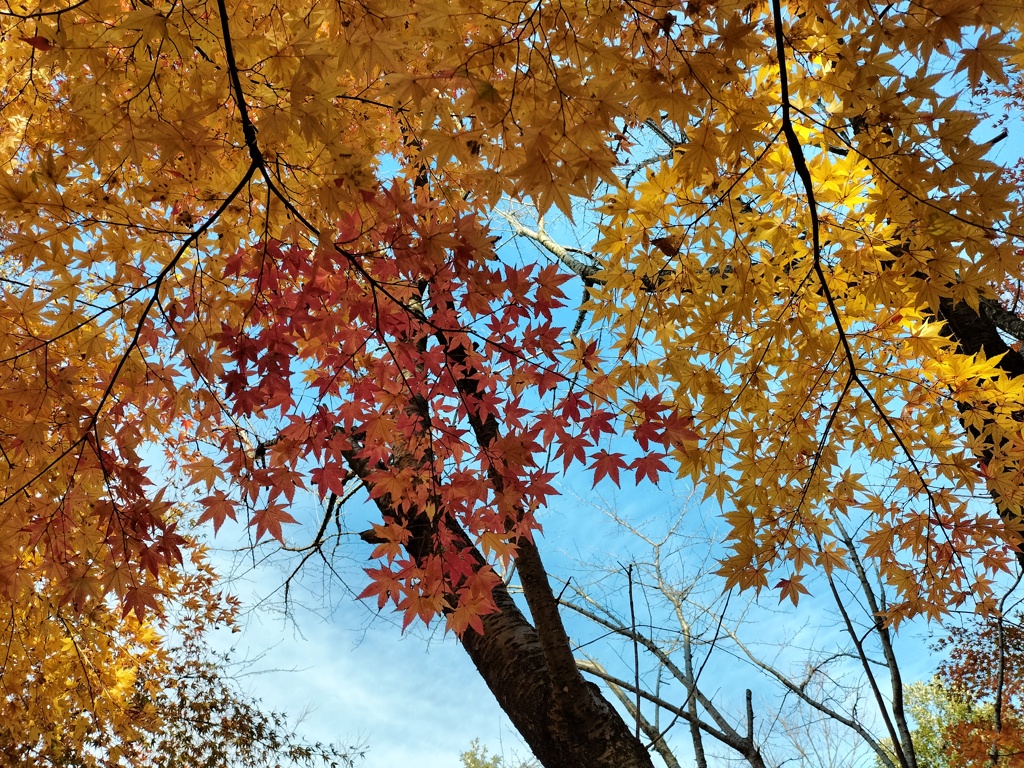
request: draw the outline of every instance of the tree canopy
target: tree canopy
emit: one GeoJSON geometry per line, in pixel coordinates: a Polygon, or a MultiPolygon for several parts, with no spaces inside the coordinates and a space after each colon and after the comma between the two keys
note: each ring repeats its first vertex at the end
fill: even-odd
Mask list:
{"type": "Polygon", "coordinates": [[[49,617],[94,615],[140,622],[170,606],[195,523],[237,521],[284,544],[294,530],[312,555],[346,499],[359,495],[376,509],[364,597],[395,606],[406,624],[444,617],[545,765],[647,765],[649,757],[619,718],[579,677],[534,538],[557,471],[584,467],[596,485],[689,478],[719,503],[732,533],[720,570],[728,587],[771,589],[796,603],[807,571],[851,568],[847,541],[854,535],[896,598],[879,609],[890,624],[960,608],[996,612],[993,579],[1013,567],[1024,500],[1024,360],[1016,349],[1022,225],[1018,178],[998,161],[1019,100],[1020,4],[971,0],[630,1],[323,0],[9,0],[0,7],[0,474],[0,595],[17,612],[45,587],[49,617]],[[521,615],[492,567],[515,558],[532,619],[521,615]],[[318,531],[297,530],[290,506],[303,490],[323,501],[318,531]],[[514,647],[534,683],[512,687],[499,669],[514,647]],[[187,478],[191,492],[164,491],[168,471],[187,478]],[[516,250],[498,239],[508,231],[538,247],[516,250]],[[558,729],[586,721],[586,739],[558,729]],[[523,709],[527,700],[543,702],[540,719],[523,709]]]}

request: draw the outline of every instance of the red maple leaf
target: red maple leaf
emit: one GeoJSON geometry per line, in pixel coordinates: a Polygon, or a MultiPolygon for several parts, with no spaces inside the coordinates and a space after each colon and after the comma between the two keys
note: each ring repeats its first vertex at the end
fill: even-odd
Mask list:
{"type": "Polygon", "coordinates": [[[636,483],[638,484],[646,477],[656,484],[658,483],[659,473],[666,472],[670,469],[663,460],[668,455],[663,453],[649,453],[636,459],[628,465],[628,468],[636,470],[636,483]]]}
{"type": "Polygon", "coordinates": [[[256,527],[256,539],[257,543],[267,532],[283,545],[284,542],[281,524],[298,522],[279,504],[270,504],[267,508],[253,514],[249,524],[256,527]]]}
{"type": "Polygon", "coordinates": [[[594,460],[590,468],[594,470],[594,486],[607,475],[616,486],[620,486],[620,470],[628,467],[624,459],[624,454],[620,453],[610,453],[603,449],[592,456],[594,460]]]}

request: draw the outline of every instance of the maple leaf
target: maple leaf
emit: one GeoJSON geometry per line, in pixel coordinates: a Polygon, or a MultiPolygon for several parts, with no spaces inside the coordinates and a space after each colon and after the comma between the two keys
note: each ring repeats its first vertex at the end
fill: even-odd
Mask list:
{"type": "Polygon", "coordinates": [[[567,470],[575,462],[585,462],[587,453],[587,449],[592,447],[593,443],[582,434],[573,436],[568,434],[563,434],[559,441],[559,447],[555,455],[556,457],[562,457],[564,469],[567,470]]]}
{"type": "Polygon", "coordinates": [[[225,475],[223,470],[213,458],[204,456],[191,463],[185,465],[184,469],[192,476],[194,482],[203,482],[208,490],[212,488],[218,480],[223,480],[225,475]]]}
{"type": "Polygon", "coordinates": [[[345,483],[349,476],[347,471],[341,463],[330,462],[321,467],[314,468],[310,473],[310,478],[317,489],[321,498],[325,497],[330,493],[337,495],[344,495],[345,483]]]}
{"type": "Polygon", "coordinates": [[[831,575],[834,569],[845,570],[850,570],[845,559],[848,554],[847,551],[839,547],[833,542],[827,542],[822,550],[815,555],[815,564],[821,566],[827,575],[831,575]]]}
{"type": "Polygon", "coordinates": [[[960,60],[956,68],[956,72],[967,70],[969,82],[972,88],[977,88],[983,76],[987,76],[997,83],[1007,83],[1004,64],[1007,58],[1016,55],[1017,51],[1013,45],[1002,42],[1005,38],[1004,34],[994,33],[989,33],[982,36],[975,47],[962,50],[960,60]]]}
{"type": "Polygon", "coordinates": [[[677,411],[672,411],[661,423],[662,440],[666,447],[671,446],[680,447],[689,442],[696,442],[700,441],[700,435],[692,429],[693,419],[689,417],[684,417],[677,411]]]}
{"type": "Polygon", "coordinates": [[[571,370],[575,372],[581,369],[591,370],[595,370],[595,360],[597,352],[597,340],[592,340],[588,343],[580,339],[575,339],[573,349],[568,351],[563,352],[563,356],[575,362],[571,370]]]}
{"type": "Polygon", "coordinates": [[[70,603],[76,612],[82,612],[102,595],[102,584],[95,576],[86,573],[69,579],[65,593],[61,600],[61,604],[70,603]]]}
{"type": "Polygon", "coordinates": [[[249,525],[256,527],[256,541],[258,542],[265,534],[269,534],[280,543],[285,543],[281,525],[298,522],[285,509],[281,504],[270,504],[265,508],[252,514],[249,525]]]}
{"type": "Polygon", "coordinates": [[[639,484],[646,478],[657,485],[660,473],[670,471],[668,467],[663,460],[668,456],[663,453],[650,452],[633,460],[627,467],[636,471],[636,483],[639,484]]]}
{"type": "Polygon", "coordinates": [[[401,594],[406,591],[399,574],[389,568],[372,569],[366,569],[367,575],[371,578],[370,583],[358,594],[356,599],[364,599],[376,596],[378,609],[383,608],[389,600],[398,603],[401,594]]]}
{"type": "Polygon", "coordinates": [[[584,430],[588,432],[593,440],[599,440],[602,434],[615,434],[617,430],[614,423],[615,419],[615,415],[609,411],[596,409],[589,415],[581,419],[581,424],[584,430]]]}
{"type": "Polygon", "coordinates": [[[27,43],[37,50],[45,52],[53,49],[54,46],[52,42],[45,37],[36,35],[37,36],[21,37],[19,39],[27,43]]]}
{"type": "Polygon", "coordinates": [[[593,463],[590,468],[594,470],[594,487],[605,476],[609,477],[616,486],[620,486],[620,470],[629,467],[622,453],[610,453],[603,449],[592,455],[593,463]]]}
{"type": "Polygon", "coordinates": [[[795,607],[798,603],[800,594],[809,594],[808,590],[802,583],[803,579],[802,575],[796,574],[787,579],[781,579],[774,587],[780,590],[780,602],[788,597],[795,607]]]}
{"type": "Polygon", "coordinates": [[[197,520],[197,525],[209,520],[213,522],[215,532],[219,530],[226,519],[236,520],[235,502],[222,491],[216,489],[212,495],[204,498],[199,501],[204,510],[197,520]]]}
{"type": "Polygon", "coordinates": [[[155,585],[143,585],[138,587],[127,590],[124,597],[122,614],[125,618],[129,613],[133,613],[141,622],[149,611],[160,611],[164,595],[155,585]]]}
{"type": "Polygon", "coordinates": [[[373,524],[373,537],[377,545],[372,554],[372,558],[386,558],[390,563],[400,558],[403,551],[403,547],[411,534],[409,530],[393,522],[386,525],[373,524]]]}
{"type": "Polygon", "coordinates": [[[636,426],[632,432],[633,437],[644,451],[648,451],[650,447],[651,442],[661,442],[663,433],[660,421],[654,420],[646,420],[636,426]]]}

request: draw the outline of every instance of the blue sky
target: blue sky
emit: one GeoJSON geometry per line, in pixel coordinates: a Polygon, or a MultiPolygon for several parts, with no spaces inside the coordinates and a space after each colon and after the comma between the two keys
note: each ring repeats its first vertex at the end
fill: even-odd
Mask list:
{"type": "MultiPolygon", "coordinates": [[[[283,711],[300,720],[299,731],[305,738],[347,744],[363,743],[368,749],[365,768],[405,765],[433,768],[461,765],[459,755],[477,738],[494,753],[524,753],[524,746],[455,638],[419,625],[402,634],[399,621],[388,609],[378,616],[374,602],[355,601],[338,590],[317,600],[317,576],[306,575],[311,592],[296,598],[290,617],[282,614],[280,600],[270,599],[261,606],[253,602],[279,589],[285,573],[269,563],[232,580],[231,588],[247,600],[240,634],[221,632],[214,638],[217,648],[230,649],[240,668],[242,688],[263,701],[265,707],[283,711]]],[[[221,570],[231,569],[231,555],[221,554],[221,570]]],[[[359,574],[353,574],[353,584],[358,584],[359,574]]]]}
{"type": "Polygon", "coordinates": [[[465,654],[451,639],[427,638],[420,633],[403,637],[395,627],[380,623],[362,631],[355,626],[366,621],[355,607],[329,623],[308,616],[302,619],[301,634],[275,617],[250,619],[241,639],[252,654],[266,648],[251,668],[264,671],[244,678],[244,685],[267,704],[301,718],[300,731],[306,737],[345,744],[363,742],[368,748],[366,768],[405,765],[426,767],[459,766],[458,755],[477,737],[494,751],[522,749],[522,745],[465,654]]]}

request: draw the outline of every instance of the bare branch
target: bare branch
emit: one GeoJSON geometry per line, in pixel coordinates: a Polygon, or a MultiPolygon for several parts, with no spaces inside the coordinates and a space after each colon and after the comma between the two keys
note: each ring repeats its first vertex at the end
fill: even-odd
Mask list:
{"type": "Polygon", "coordinates": [[[981,313],[998,328],[1019,341],[1024,341],[1024,318],[1006,309],[996,299],[983,299],[980,303],[981,313]]]}
{"type": "MultiPolygon", "coordinates": [[[[767,768],[758,748],[751,742],[730,728],[726,731],[721,731],[702,720],[698,720],[697,725],[707,733],[741,754],[750,764],[754,768],[767,768]]],[[[630,693],[636,693],[632,683],[622,680],[608,673],[596,665],[589,665],[584,659],[577,662],[581,669],[601,679],[605,682],[623,689],[630,693]]],[[[687,710],[672,704],[658,696],[646,691],[638,691],[641,697],[674,714],[685,720],[690,721],[691,715],[687,710]]]]}
{"type": "Polygon", "coordinates": [[[515,235],[525,237],[537,243],[543,247],[577,275],[586,279],[593,278],[600,269],[596,266],[585,263],[575,258],[569,248],[558,243],[549,236],[543,228],[543,221],[539,219],[536,231],[527,227],[512,214],[498,209],[496,213],[506,220],[515,235]]]}
{"type": "Polygon", "coordinates": [[[885,768],[896,768],[889,755],[869,731],[853,717],[847,716],[808,693],[806,684],[798,686],[794,681],[771,665],[758,658],[733,632],[726,630],[733,641],[754,665],[773,677],[801,700],[816,710],[845,725],[859,735],[874,751],[885,768]]]}

